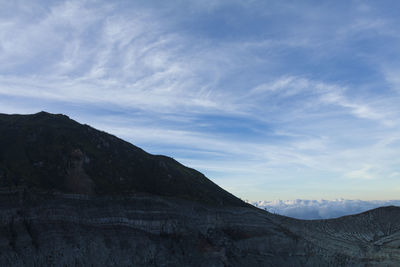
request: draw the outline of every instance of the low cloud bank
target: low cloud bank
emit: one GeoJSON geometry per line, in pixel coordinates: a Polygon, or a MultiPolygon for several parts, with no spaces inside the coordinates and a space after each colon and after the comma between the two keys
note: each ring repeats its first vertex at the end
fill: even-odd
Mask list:
{"type": "Polygon", "coordinates": [[[360,213],[368,210],[384,206],[388,206],[392,205],[396,206],[400,206],[400,200],[379,201],[377,200],[368,201],[358,200],[338,199],[334,200],[306,200],[299,199],[295,200],[290,200],[284,201],[280,200],[276,201],[258,201],[250,203],[269,212],[301,219],[324,219],[341,217],[342,216],[360,213]]]}

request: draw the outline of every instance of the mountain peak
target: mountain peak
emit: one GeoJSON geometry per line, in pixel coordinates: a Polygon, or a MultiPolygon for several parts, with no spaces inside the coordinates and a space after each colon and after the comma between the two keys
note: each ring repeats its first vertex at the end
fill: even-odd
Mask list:
{"type": "Polygon", "coordinates": [[[0,115],[0,133],[2,137],[0,141],[0,186],[21,186],[81,194],[129,194],[144,193],[192,200],[215,205],[234,205],[243,206],[247,205],[209,180],[202,174],[195,170],[184,166],[170,157],[154,155],[148,153],[137,147],[114,136],[79,123],[62,114],[54,114],[42,111],[31,115],[0,115]]]}

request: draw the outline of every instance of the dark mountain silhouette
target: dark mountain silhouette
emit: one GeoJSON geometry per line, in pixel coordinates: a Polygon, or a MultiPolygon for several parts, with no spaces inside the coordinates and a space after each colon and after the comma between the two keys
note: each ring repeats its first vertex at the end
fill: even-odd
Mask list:
{"type": "Polygon", "coordinates": [[[57,115],[44,112],[31,115],[8,115],[0,114],[0,186],[24,186],[72,193],[95,194],[99,195],[106,194],[146,193],[188,199],[216,205],[224,205],[245,206],[248,205],[216,185],[199,172],[184,166],[170,157],[149,154],[137,147],[114,136],[97,130],[87,125],[82,125],[64,115],[57,115]]]}
{"type": "Polygon", "coordinates": [[[248,205],[219,187],[197,171],[186,167],[169,157],[152,155],[135,146],[108,134],[78,123],[65,116],[42,112],[32,115],[0,115],[0,266],[400,266],[400,207],[384,207],[360,214],[329,220],[304,221],[272,214],[248,205]]]}

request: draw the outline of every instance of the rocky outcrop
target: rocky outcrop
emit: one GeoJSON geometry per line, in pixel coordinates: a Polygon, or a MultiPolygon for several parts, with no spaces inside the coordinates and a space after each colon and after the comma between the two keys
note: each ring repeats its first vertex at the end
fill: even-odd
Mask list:
{"type": "Polygon", "coordinates": [[[279,216],[275,217],[274,221],[285,227],[289,227],[293,231],[302,236],[307,240],[319,247],[323,247],[330,251],[335,251],[340,252],[344,263],[350,263],[352,259],[356,259],[360,262],[364,262],[370,265],[397,266],[400,262],[400,207],[389,206],[371,210],[357,215],[347,216],[335,219],[306,221],[304,220],[296,220],[291,218],[279,216]]]}
{"type": "Polygon", "coordinates": [[[93,194],[95,185],[93,181],[89,176],[84,169],[84,163],[89,160],[83,153],[79,148],[78,148],[71,151],[70,157],[70,162],[66,170],[65,181],[65,187],[66,191],[73,192],[80,194],[93,194]]]}

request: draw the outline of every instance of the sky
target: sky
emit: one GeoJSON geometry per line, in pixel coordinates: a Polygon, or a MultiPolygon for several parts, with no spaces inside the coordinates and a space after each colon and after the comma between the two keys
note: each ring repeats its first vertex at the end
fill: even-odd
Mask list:
{"type": "Polygon", "coordinates": [[[399,199],[400,187],[400,33],[399,1],[328,1],[200,0],[95,1],[89,0],[46,1],[0,1],[0,113],[34,113],[42,110],[66,114],[73,119],[118,136],[154,154],[164,154],[202,172],[214,182],[239,197],[251,201],[288,199],[339,199],[382,200],[399,199]]]}

